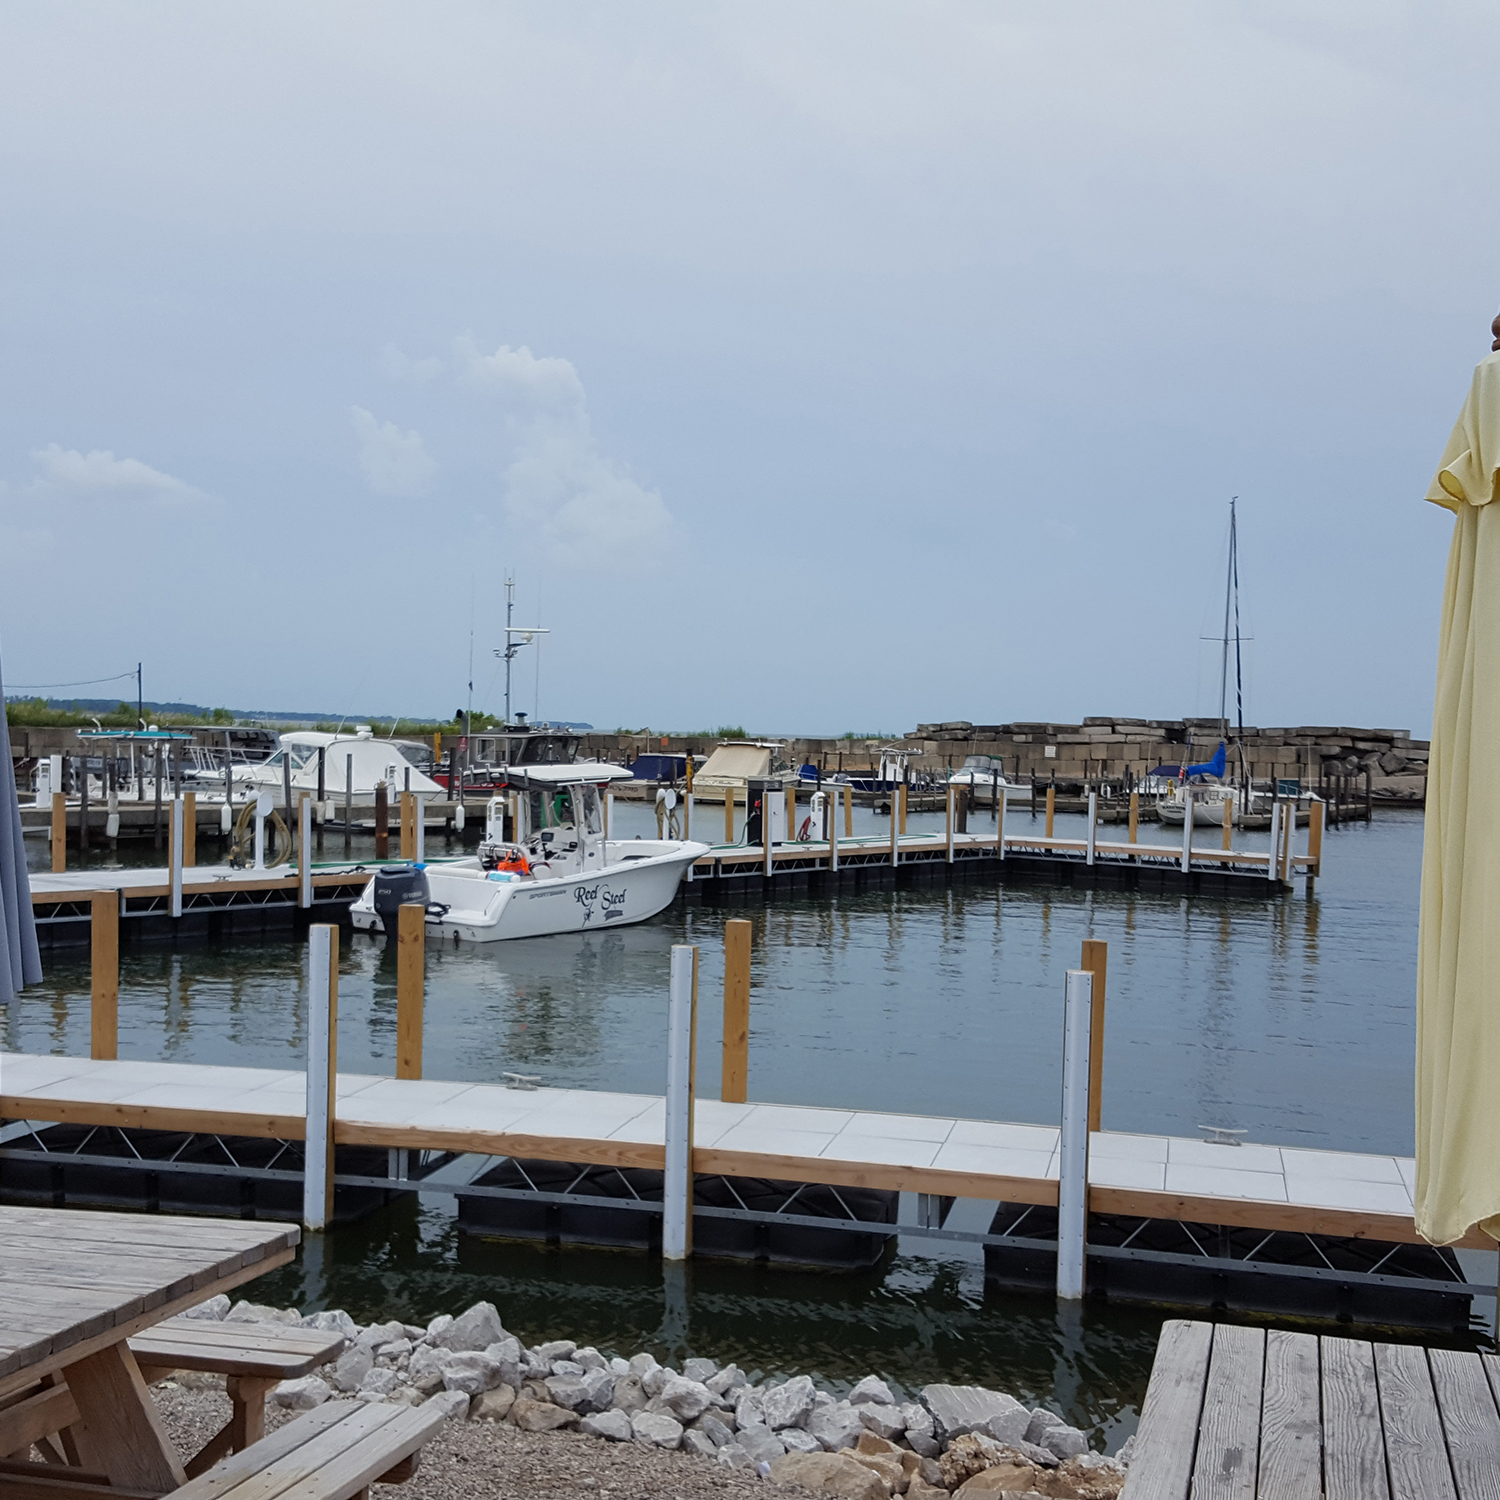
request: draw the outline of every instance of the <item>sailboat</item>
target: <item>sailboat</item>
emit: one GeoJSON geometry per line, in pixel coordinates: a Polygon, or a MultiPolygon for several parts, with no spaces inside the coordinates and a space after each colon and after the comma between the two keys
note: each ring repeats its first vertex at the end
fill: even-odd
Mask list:
{"type": "Polygon", "coordinates": [[[1223,826],[1225,800],[1234,797],[1233,820],[1242,826],[1269,813],[1269,807],[1258,807],[1243,755],[1243,697],[1241,641],[1238,589],[1237,520],[1237,497],[1231,499],[1223,631],[1221,637],[1221,673],[1219,715],[1221,734],[1215,753],[1207,762],[1191,765],[1186,763],[1191,750],[1191,734],[1176,785],[1157,804],[1158,817],[1164,824],[1182,826],[1190,794],[1194,826],[1223,826]],[[1227,694],[1231,642],[1233,646],[1238,730],[1235,743],[1239,764],[1239,786],[1226,782],[1228,725],[1227,694]]]}

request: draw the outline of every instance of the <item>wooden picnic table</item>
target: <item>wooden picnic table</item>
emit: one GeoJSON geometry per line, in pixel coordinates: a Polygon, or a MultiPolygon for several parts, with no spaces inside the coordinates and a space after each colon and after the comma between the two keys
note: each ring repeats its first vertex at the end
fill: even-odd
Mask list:
{"type": "Polygon", "coordinates": [[[217,1294],[226,1292],[291,1260],[301,1233],[296,1227],[257,1222],[0,1206],[0,1458],[25,1451],[37,1438],[66,1425],[73,1448],[68,1460],[116,1489],[161,1494],[185,1483],[184,1469],[165,1434],[127,1339],[217,1294]],[[56,1421],[60,1409],[78,1414],[70,1426],[56,1421]]]}
{"type": "Polygon", "coordinates": [[[1496,1500],[1500,1495],[1500,1359],[1476,1352],[1171,1319],[1163,1325],[1122,1500],[1496,1500]]]}

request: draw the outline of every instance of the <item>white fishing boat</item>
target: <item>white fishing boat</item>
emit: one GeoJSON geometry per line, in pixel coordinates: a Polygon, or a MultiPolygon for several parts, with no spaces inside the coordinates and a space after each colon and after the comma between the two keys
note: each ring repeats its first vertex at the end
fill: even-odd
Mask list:
{"type": "Polygon", "coordinates": [[[948,777],[948,785],[969,788],[971,805],[992,806],[999,797],[1007,803],[1031,797],[1030,785],[1022,786],[1006,781],[999,761],[987,755],[971,755],[966,758],[963,766],[948,777]]]}
{"type": "Polygon", "coordinates": [[[513,768],[507,791],[489,799],[486,834],[477,856],[419,866],[396,866],[378,873],[350,909],[357,930],[392,932],[400,904],[414,902],[425,905],[428,932],[476,943],[611,928],[647,921],[669,905],[691,863],[710,851],[707,844],[678,840],[612,839],[604,828],[604,792],[611,782],[632,779],[626,768],[597,762],[513,768]]]}

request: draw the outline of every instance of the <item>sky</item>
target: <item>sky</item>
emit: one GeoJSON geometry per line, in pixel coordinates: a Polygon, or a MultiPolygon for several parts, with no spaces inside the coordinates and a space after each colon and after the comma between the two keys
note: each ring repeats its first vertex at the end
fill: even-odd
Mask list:
{"type": "Polygon", "coordinates": [[[147,697],[212,705],[447,716],[472,701],[499,711],[506,575],[515,577],[518,622],[550,632],[517,658],[514,707],[599,726],[821,734],[900,732],[917,724],[1217,714],[1228,505],[1238,495],[1246,722],[1428,728],[1449,513],[1421,501],[1499,304],[1500,9],[1487,4],[1295,3],[569,3],[0,4],[0,640],[7,689],[105,697],[142,660],[147,697]]]}

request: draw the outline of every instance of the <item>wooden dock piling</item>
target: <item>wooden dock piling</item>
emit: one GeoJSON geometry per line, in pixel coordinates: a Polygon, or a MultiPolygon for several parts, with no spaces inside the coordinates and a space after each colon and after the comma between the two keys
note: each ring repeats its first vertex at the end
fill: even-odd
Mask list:
{"type": "Polygon", "coordinates": [[[66,869],[66,794],[59,790],[52,793],[51,828],[51,866],[53,873],[63,873],[66,869]]]}
{"type": "Polygon", "coordinates": [[[1314,798],[1309,811],[1309,829],[1308,840],[1307,891],[1311,893],[1314,881],[1320,874],[1321,848],[1325,806],[1323,801],[1314,798]]]}
{"type": "Polygon", "coordinates": [[[1139,792],[1133,790],[1130,795],[1129,804],[1128,831],[1128,843],[1135,844],[1138,840],[1139,808],[1139,792]]]}
{"type": "Polygon", "coordinates": [[[385,859],[389,857],[389,791],[386,783],[382,781],[376,784],[374,797],[375,853],[377,859],[385,859]]]}
{"type": "Polygon", "coordinates": [[[425,907],[420,903],[403,903],[398,911],[397,960],[397,1044],[396,1077],[417,1079],[422,1076],[425,973],[425,907]]]}
{"type": "Polygon", "coordinates": [[[1045,813],[1045,837],[1051,839],[1054,835],[1054,828],[1056,793],[1054,785],[1049,785],[1046,792],[1045,813]]]}
{"type": "Polygon", "coordinates": [[[90,898],[91,997],[90,1022],[90,1055],[92,1059],[112,1060],[118,1057],[119,928],[119,892],[114,890],[94,891],[90,898]]]}
{"type": "MultiPolygon", "coordinates": [[[[733,786],[725,786],[724,793],[725,832],[724,843],[733,844],[735,840],[735,790],[733,786]]],[[[747,809],[748,807],[748,792],[747,794],[747,809]]]]}
{"type": "Polygon", "coordinates": [[[725,969],[724,984],[721,1101],[741,1104],[747,1101],[748,1077],[748,1038],[751,968],[752,922],[744,919],[731,919],[725,923],[725,969]]]}
{"type": "Polygon", "coordinates": [[[1222,847],[1224,851],[1230,851],[1232,846],[1232,837],[1234,806],[1234,792],[1228,792],[1223,801],[1222,831],[1222,847]]]}
{"type": "Polygon", "coordinates": [[[411,861],[417,858],[414,800],[414,794],[409,790],[403,790],[400,794],[400,856],[402,860],[411,861]]]}
{"type": "Polygon", "coordinates": [[[1108,946],[1106,941],[1089,939],[1082,942],[1080,968],[1089,972],[1092,977],[1090,1024],[1088,1128],[1092,1133],[1101,1130],[1102,1086],[1108,946]]]}
{"type": "Polygon", "coordinates": [[[196,804],[196,792],[188,791],[183,794],[184,817],[183,834],[183,865],[188,868],[196,867],[196,829],[197,825],[196,804]]]}

